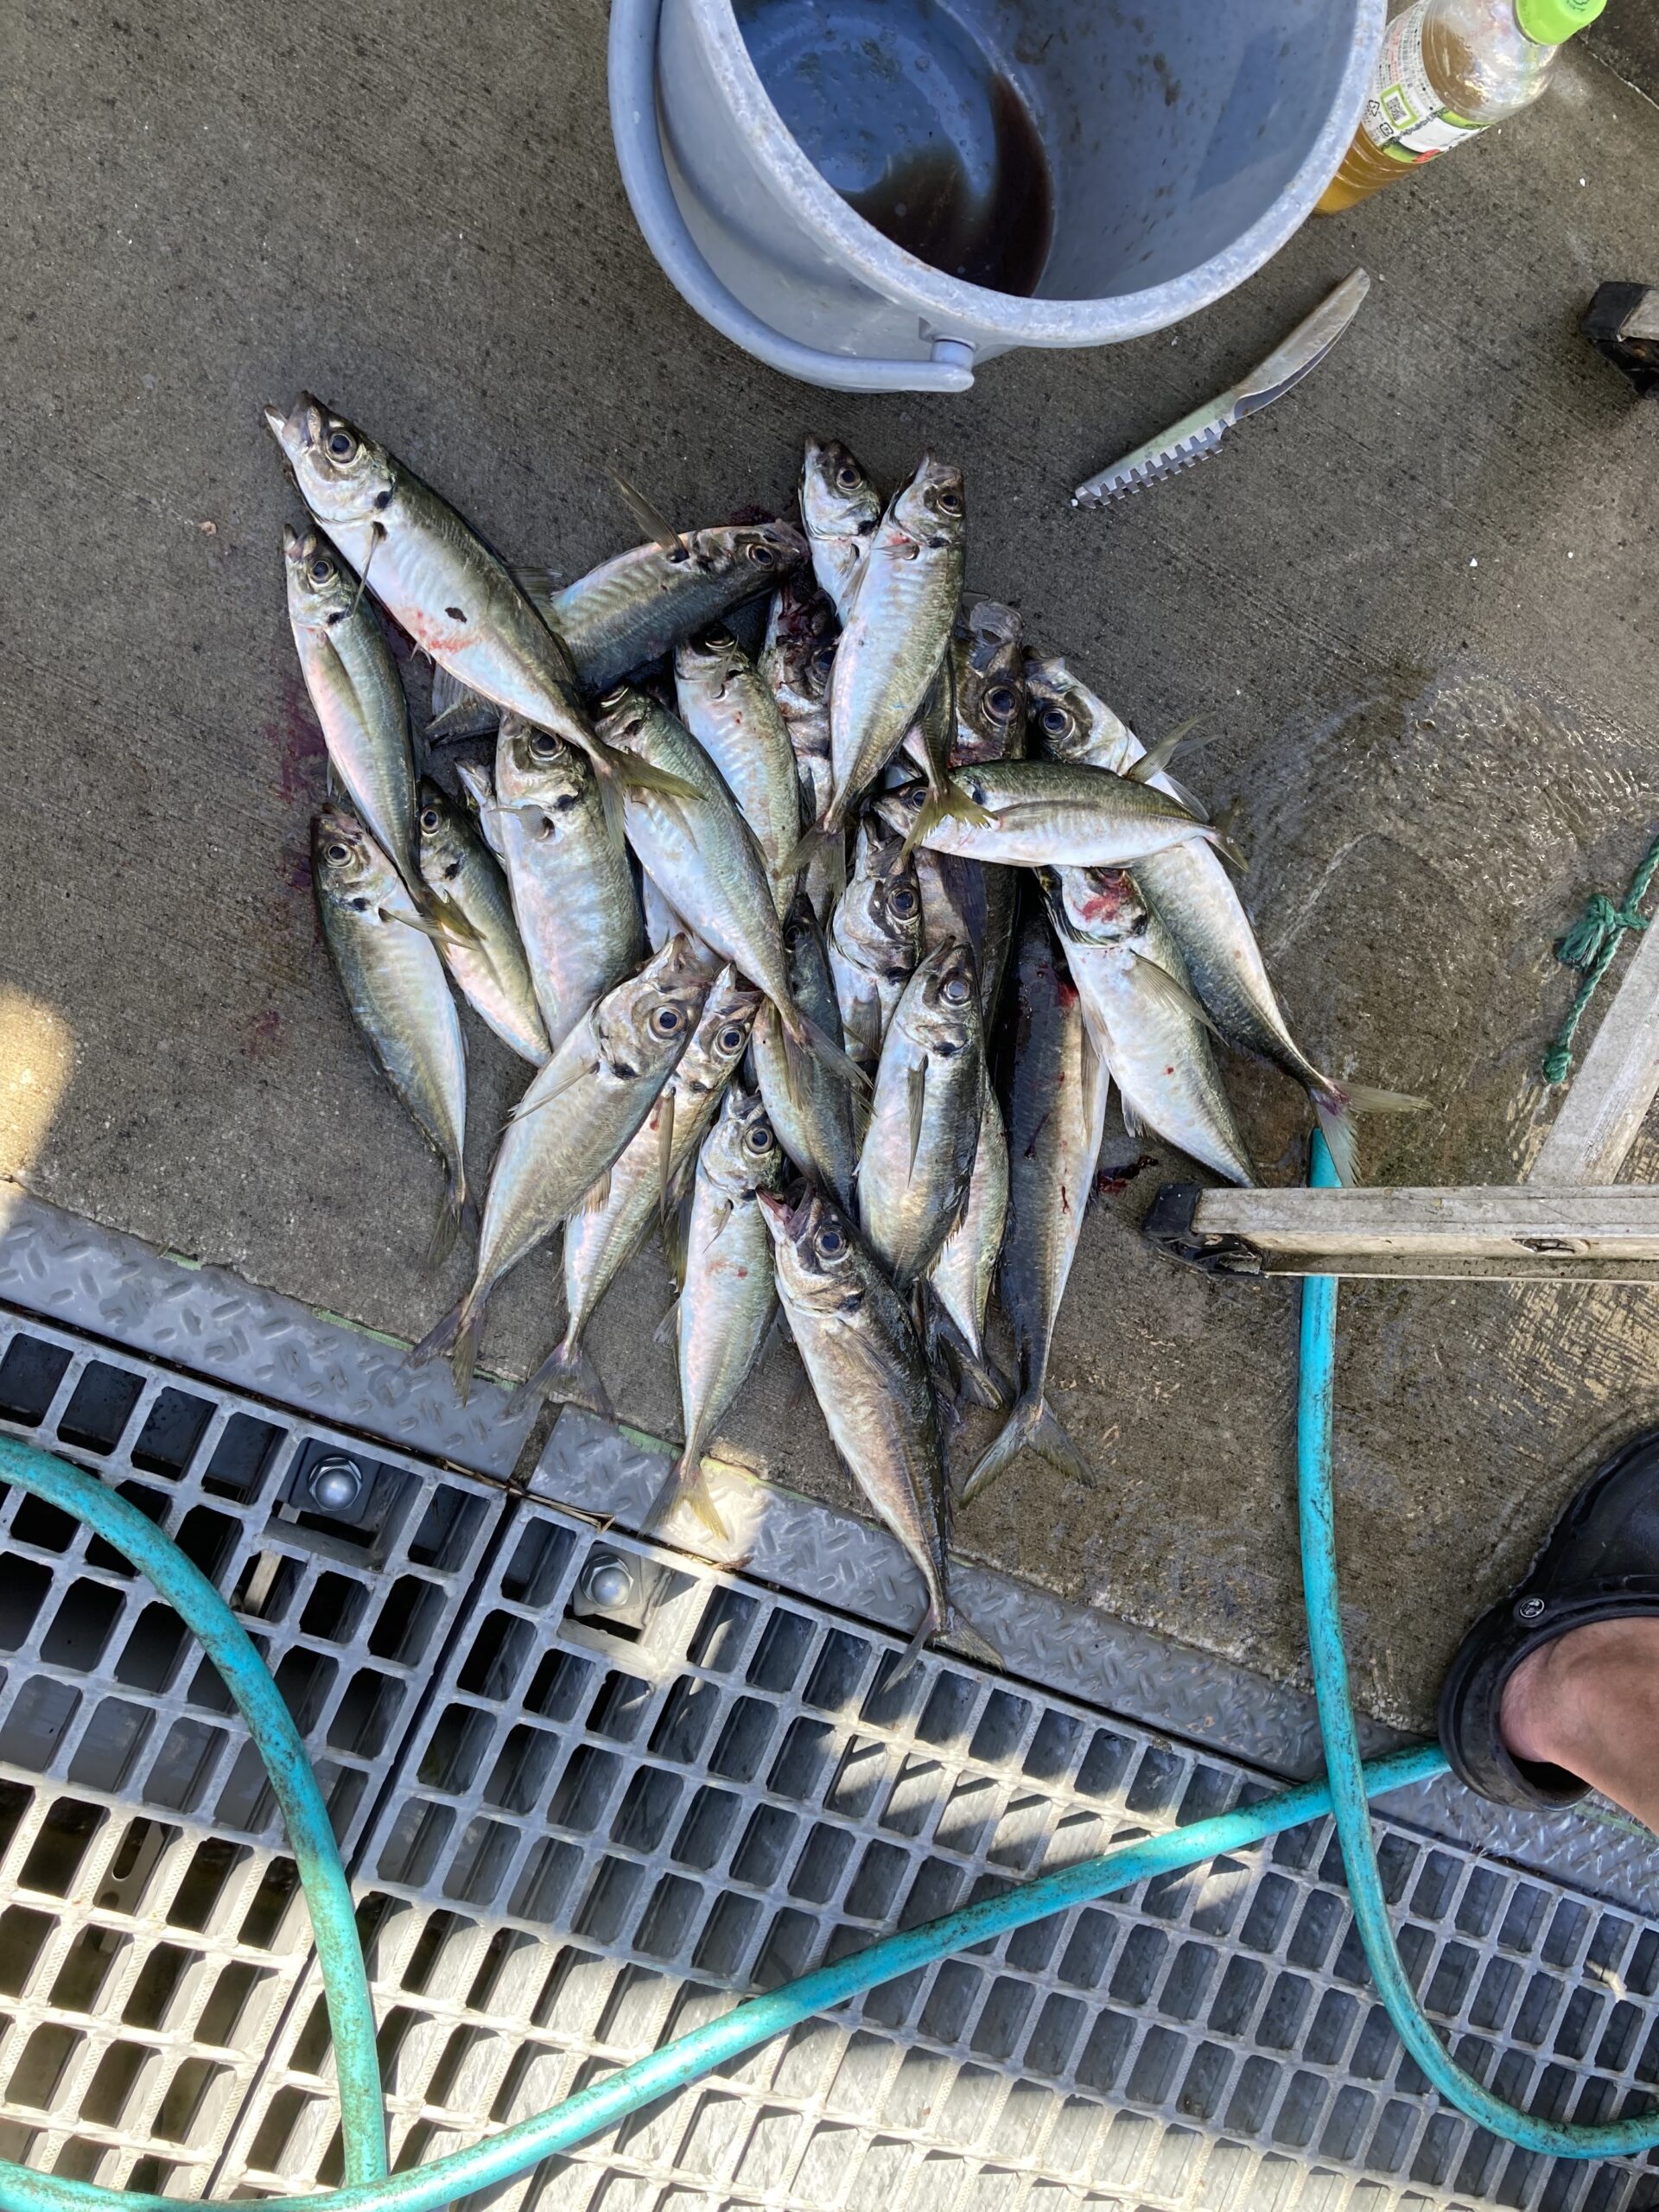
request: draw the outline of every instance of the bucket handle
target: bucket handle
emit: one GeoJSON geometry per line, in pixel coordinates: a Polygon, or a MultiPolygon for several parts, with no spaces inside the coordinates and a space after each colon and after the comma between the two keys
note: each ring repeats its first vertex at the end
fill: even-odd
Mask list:
{"type": "Polygon", "coordinates": [[[973,345],[961,339],[935,338],[931,360],[862,359],[822,351],[787,337],[760,320],[741,302],[710,267],[684,221],[668,176],[657,118],[656,53],[662,0],[613,0],[608,42],[608,85],[611,120],[619,168],[632,212],[647,244],[674,287],[694,310],[732,341],[786,376],[817,385],[862,391],[963,392],[974,384],[973,345]]]}

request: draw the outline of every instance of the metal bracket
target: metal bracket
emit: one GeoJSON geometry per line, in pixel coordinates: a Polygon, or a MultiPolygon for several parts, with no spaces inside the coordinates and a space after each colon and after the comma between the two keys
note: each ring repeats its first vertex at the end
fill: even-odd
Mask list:
{"type": "Polygon", "coordinates": [[[1171,1183],[1160,1186],[1143,1222],[1141,1233],[1154,1248],[1167,1256],[1208,1274],[1259,1281],[1263,1272],[1262,1262],[1246,1241],[1235,1236],[1209,1232],[1195,1226],[1195,1214],[1200,1200],[1206,1195],[1205,1186],[1196,1183],[1171,1183]]]}

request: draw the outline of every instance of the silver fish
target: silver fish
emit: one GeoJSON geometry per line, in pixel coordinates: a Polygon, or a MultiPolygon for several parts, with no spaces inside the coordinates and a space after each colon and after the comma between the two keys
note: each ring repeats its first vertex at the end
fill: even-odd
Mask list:
{"type": "MultiPolygon", "coordinates": [[[[648,763],[619,764],[588,726],[568,654],[500,562],[447,502],[381,446],[310,395],[303,393],[288,415],[267,406],[264,416],[312,514],[376,597],[434,662],[508,712],[561,737],[589,757],[607,793],[616,784],[652,779],[648,763]]],[[[620,809],[607,804],[607,817],[620,825],[620,809]]]]}
{"type": "Polygon", "coordinates": [[[947,1554],[950,1501],[932,1388],[906,1306],[832,1200],[808,1186],[795,1205],[766,1193],[759,1198],[772,1241],[778,1288],[789,1324],[836,1448],[878,1516],[908,1551],[925,1579],[927,1605],[898,1672],[908,1665],[924,1642],[951,1621],[947,1554]]]}
{"type": "MultiPolygon", "coordinates": [[[[1211,824],[1198,821],[1176,801],[1151,785],[1086,765],[1014,759],[954,771],[950,781],[992,818],[985,824],[950,814],[932,821],[915,841],[933,850],[1009,866],[1126,866],[1181,840],[1199,840],[1230,853],[1229,840],[1211,824]]],[[[913,826],[928,804],[928,786],[918,782],[883,796],[877,804],[885,821],[913,826]]]]}
{"type": "Polygon", "coordinates": [[[463,938],[447,931],[437,942],[454,981],[481,1018],[513,1052],[537,1066],[545,1062],[551,1051],[514,919],[505,878],[478,831],[430,781],[419,786],[418,858],[421,877],[441,910],[452,906],[465,918],[470,934],[463,938]]]}
{"type": "Polygon", "coordinates": [[[518,1394],[517,1404],[543,1397],[582,1404],[607,1419],[613,1417],[607,1394],[583,1346],[583,1334],[617,1274],[644,1243],[652,1225],[670,1205],[715,1115],[723,1091],[747,1046],[761,995],[736,981],[728,965],[712,983],[691,1039],[646,1118],[613,1166],[603,1199],[575,1213],[566,1226],[562,1255],[567,1317],[561,1342],[518,1394]]]}
{"type": "Polygon", "coordinates": [[[961,472],[927,455],[890,504],[873,541],[835,658],[830,690],[835,787],[820,826],[823,833],[840,833],[858,798],[875,780],[919,714],[946,651],[961,594],[965,546],[965,505],[961,472]]]}
{"type": "MultiPolygon", "coordinates": [[[[787,1155],[802,1172],[830,1191],[844,1208],[851,1211],[858,1151],[855,1106],[848,1084],[810,1058],[791,1065],[776,1013],[768,1001],[756,1021],[752,1051],[758,1081],[769,1120],[787,1155]]],[[[804,888],[784,923],[784,939],[793,997],[810,1018],[838,1042],[844,1041],[829,950],[804,888]]]]}
{"type": "Polygon", "coordinates": [[[416,781],[406,698],[385,631],[355,576],[314,531],[300,532],[285,524],[283,533],[288,614],[306,687],[322,731],[331,766],[350,804],[372,838],[393,862],[409,891],[422,898],[415,841],[416,781]]]}
{"type": "Polygon", "coordinates": [[[1026,749],[1027,696],[1021,620],[1015,609],[987,599],[976,599],[964,605],[954,626],[950,649],[956,674],[957,732],[950,764],[954,766],[971,766],[995,760],[1022,757],[1026,749]]]}
{"type": "Polygon", "coordinates": [[[697,1163],[686,1243],[684,1280],[676,1313],[678,1376],[685,1440],[680,1459],[651,1511],[653,1523],[683,1500],[690,1503],[713,1533],[728,1535],[702,1474],[702,1454],[758,1358],[777,1306],[771,1241],[759,1203],[760,1192],[776,1191],[785,1172],[785,1160],[758,1095],[734,1084],[728,1090],[717,1122],[704,1141],[697,1163]]]}
{"type": "Polygon", "coordinates": [[[963,1386],[986,1405],[999,1407],[1007,1403],[1007,1393],[990,1364],[985,1344],[985,1325],[1007,1220],[1009,1169],[1007,1135],[995,1092],[988,1082],[983,1090],[978,1139],[965,1209],[941,1249],[928,1278],[931,1292],[948,1325],[940,1332],[963,1386]]]}
{"type": "MultiPolygon", "coordinates": [[[[804,824],[816,824],[829,804],[834,785],[828,695],[836,649],[836,625],[832,604],[804,570],[787,579],[772,601],[760,669],[778,704],[794,753],[799,781],[799,818],[804,824]]],[[[832,838],[814,844],[806,870],[806,887],[820,921],[825,920],[846,883],[845,842],[832,838]]]]}
{"type": "Polygon", "coordinates": [[[773,695],[753,662],[728,631],[716,627],[681,643],[674,653],[676,690],[680,719],[716,767],[762,849],[779,915],[787,912],[793,898],[793,880],[784,873],[784,863],[797,845],[801,826],[798,770],[788,730],[773,695]]]}
{"type": "Polygon", "coordinates": [[[1013,979],[1014,1024],[1006,1059],[1003,1097],[1009,1161],[1009,1210],[999,1276],[1001,1301],[1014,1331],[1019,1394],[1006,1424],[972,1471],[961,1495],[964,1504],[975,1497],[1028,1446],[1073,1478],[1090,1479],[1090,1471],[1045,1399],[1053,1331],[1077,1247],[1100,1148],[1109,1086],[1105,1071],[1089,1037],[1079,997],[1058,957],[1039,899],[1029,899],[1016,935],[1013,979]]]}
{"type": "Polygon", "coordinates": [[[858,1199],[863,1237],[902,1296],[926,1274],[966,1205],[979,1131],[984,1066],[976,976],[971,949],[951,942],[925,957],[913,971],[899,1000],[884,1040],[858,1171],[858,1199]]]}
{"type": "MultiPolygon", "coordinates": [[[[1337,1081],[1317,1068],[1294,1043],[1243,901],[1215,850],[1191,839],[1144,858],[1135,866],[1135,883],[1176,944],[1196,996],[1225,1037],[1274,1063],[1307,1090],[1343,1180],[1352,1181],[1357,1170],[1352,1117],[1357,1113],[1414,1110],[1424,1102],[1399,1094],[1337,1081]]],[[[1145,748],[1134,733],[1059,658],[1033,663],[1027,671],[1033,735],[1044,752],[1057,759],[1086,762],[1123,772],[1144,757],[1145,748]]],[[[1180,795],[1173,780],[1161,772],[1152,779],[1158,786],[1180,795]]]]}
{"type": "Polygon", "coordinates": [[[417,1364],[448,1352],[462,1399],[468,1395],[486,1302],[498,1281],[583,1203],[601,1204],[609,1172],[649,1113],[692,1034],[709,988],[706,976],[688,965],[683,943],[677,939],[585,1014],[532,1081],[506,1123],[492,1169],[474,1279],[454,1309],[437,1324],[410,1356],[417,1364]]]}
{"type": "Polygon", "coordinates": [[[921,950],[921,904],[914,869],[904,853],[903,838],[867,817],[858,830],[852,876],[833,913],[829,936],[830,957],[846,1049],[860,1070],[873,1082],[887,1025],[921,950]]]}
{"type": "MultiPolygon", "coordinates": [[[[591,692],[605,689],[671,649],[680,639],[721,618],[805,563],[807,549],[803,537],[786,523],[771,522],[718,526],[678,536],[671,550],[655,541],[633,547],[562,587],[546,569],[515,568],[511,572],[527,598],[563,643],[582,687],[591,692]]],[[[450,737],[478,734],[495,726],[491,703],[442,674],[433,683],[431,735],[450,737]]]]}
{"type": "Polygon", "coordinates": [[[457,1011],[427,924],[393,865],[353,814],[331,806],[315,818],[312,838],[313,875],[320,918],[352,1014],[396,1092],[443,1161],[448,1187],[432,1242],[429,1265],[440,1264],[452,1245],[468,1202],[463,1156],[466,1108],[466,1055],[457,1011]]]}
{"type": "Polygon", "coordinates": [[[1124,871],[1059,869],[1042,873],[1044,893],[1080,997],[1091,1039],[1118,1087],[1130,1134],[1144,1125],[1233,1183],[1252,1185],[1256,1175],[1224,1088],[1206,1030],[1207,1018],[1193,999],[1176,944],[1143,902],[1124,871]]]}
{"type": "Polygon", "coordinates": [[[642,950],[640,909],[626,854],[609,835],[595,779],[582,755],[559,738],[512,716],[504,719],[497,742],[494,814],[515,917],[550,1045],[556,1049],[594,1001],[633,969],[642,950]]]}
{"type": "Polygon", "coordinates": [[[799,502],[816,580],[834,605],[838,619],[845,624],[865,558],[882,519],[882,501],[876,487],[849,448],[840,442],[807,439],[799,488],[799,502]]]}
{"type": "Polygon", "coordinates": [[[630,789],[626,800],[626,833],[644,867],[693,931],[772,1000],[791,1043],[845,1065],[841,1050],[804,1017],[791,998],[779,920],[763,854],[714,764],[675,716],[645,692],[622,686],[601,701],[601,728],[608,742],[664,770],[691,797],[670,798],[641,786],[630,789]]]}

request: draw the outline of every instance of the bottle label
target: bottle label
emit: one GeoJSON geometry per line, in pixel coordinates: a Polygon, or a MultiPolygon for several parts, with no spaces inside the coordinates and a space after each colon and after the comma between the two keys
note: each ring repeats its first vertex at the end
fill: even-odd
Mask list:
{"type": "Polygon", "coordinates": [[[1432,0],[1415,0],[1415,3],[1387,25],[1373,91],[1362,117],[1362,127],[1370,143],[1391,157],[1410,164],[1427,161],[1459,144],[1484,127],[1443,105],[1430,79],[1423,58],[1423,27],[1432,0]]]}

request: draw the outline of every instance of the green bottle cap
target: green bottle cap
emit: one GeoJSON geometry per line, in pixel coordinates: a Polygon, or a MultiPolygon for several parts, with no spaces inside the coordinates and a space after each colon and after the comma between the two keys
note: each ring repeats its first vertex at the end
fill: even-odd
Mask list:
{"type": "Polygon", "coordinates": [[[1527,38],[1542,45],[1560,45],[1591,23],[1602,13],[1606,0],[1515,0],[1516,22],[1527,38]]]}

